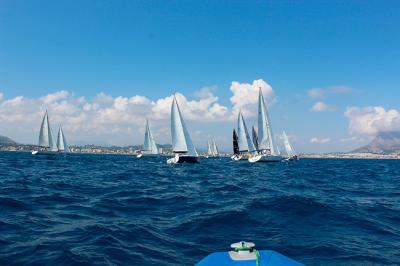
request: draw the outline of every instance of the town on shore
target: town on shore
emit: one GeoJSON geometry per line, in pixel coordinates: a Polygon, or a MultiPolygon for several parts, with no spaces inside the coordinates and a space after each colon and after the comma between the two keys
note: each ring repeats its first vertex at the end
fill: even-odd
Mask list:
{"type": "MultiPolygon", "coordinates": [[[[73,153],[84,154],[111,154],[132,155],[136,155],[139,150],[141,149],[141,145],[127,146],[122,147],[120,146],[109,146],[89,145],[85,145],[79,146],[75,145],[70,147],[70,151],[73,153]]],[[[299,158],[331,158],[354,159],[400,159],[400,153],[391,153],[387,154],[383,153],[357,152],[350,152],[348,153],[328,153],[318,154],[314,153],[306,154],[299,154],[299,158]]],[[[31,152],[38,145],[22,144],[13,143],[11,144],[0,144],[0,151],[17,152],[31,152]]],[[[173,154],[171,145],[166,144],[164,145],[160,145],[160,155],[170,156],[173,154]]],[[[230,156],[233,154],[226,152],[222,152],[221,156],[230,156]]]]}

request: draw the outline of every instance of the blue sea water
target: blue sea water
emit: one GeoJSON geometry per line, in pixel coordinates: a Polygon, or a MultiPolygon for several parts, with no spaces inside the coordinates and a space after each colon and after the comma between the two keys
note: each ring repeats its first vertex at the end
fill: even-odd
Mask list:
{"type": "Polygon", "coordinates": [[[400,265],[400,160],[303,159],[295,163],[265,164],[250,164],[244,161],[234,162],[227,158],[211,159],[202,159],[200,165],[166,165],[166,157],[148,157],[139,159],[121,155],[99,155],[33,156],[28,153],[0,153],[0,265],[192,265],[211,252],[228,250],[230,244],[242,240],[255,241],[259,249],[272,249],[308,265],[400,265]]]}

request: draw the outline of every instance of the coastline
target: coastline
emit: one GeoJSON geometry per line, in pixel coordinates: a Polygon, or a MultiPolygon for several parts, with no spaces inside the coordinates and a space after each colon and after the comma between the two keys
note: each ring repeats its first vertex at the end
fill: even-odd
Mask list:
{"type": "Polygon", "coordinates": [[[302,154],[298,157],[300,158],[304,158],[321,159],[400,159],[400,154],[386,154],[366,153],[333,153],[331,154],[302,154]]]}
{"type": "MultiPolygon", "coordinates": [[[[371,153],[327,153],[325,154],[299,154],[299,158],[306,159],[372,159],[400,159],[400,153],[385,154],[371,153]]],[[[136,156],[136,149],[139,149],[139,146],[121,147],[105,147],[90,145],[83,146],[71,146],[71,154],[99,154],[122,155],[129,155],[136,156]]],[[[36,148],[36,145],[18,145],[0,145],[0,152],[30,152],[36,148]]],[[[168,149],[167,147],[163,149],[164,152],[159,156],[174,156],[168,149]]],[[[226,153],[222,153],[220,157],[230,157],[230,154],[226,153]]]]}

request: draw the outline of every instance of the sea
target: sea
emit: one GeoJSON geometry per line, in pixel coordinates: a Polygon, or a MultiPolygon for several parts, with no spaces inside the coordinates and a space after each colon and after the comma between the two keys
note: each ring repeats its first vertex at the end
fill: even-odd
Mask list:
{"type": "Polygon", "coordinates": [[[29,153],[1,152],[0,157],[0,265],[193,265],[210,253],[230,250],[230,244],[241,240],[255,242],[259,250],[273,250],[307,265],[400,265],[400,161],[394,160],[350,159],[301,159],[297,162],[269,164],[250,164],[246,161],[235,162],[227,158],[202,158],[200,164],[167,165],[165,157],[143,157],[139,159],[126,155],[108,155],[74,154],[50,156],[33,156],[29,153]]]}

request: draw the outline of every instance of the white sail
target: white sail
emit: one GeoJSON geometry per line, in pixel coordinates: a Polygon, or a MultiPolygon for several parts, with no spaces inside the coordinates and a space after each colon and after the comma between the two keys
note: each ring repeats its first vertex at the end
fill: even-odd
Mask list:
{"type": "Polygon", "coordinates": [[[57,143],[57,147],[59,151],[64,152],[70,152],[70,150],[66,140],[65,136],[63,132],[62,127],[60,127],[58,132],[57,143]]]}
{"type": "Polygon", "coordinates": [[[214,138],[212,141],[212,148],[214,156],[218,156],[219,154],[219,152],[216,144],[214,138]]]}
{"type": "Polygon", "coordinates": [[[267,107],[266,107],[261,88],[260,88],[259,92],[258,107],[258,130],[259,146],[259,150],[266,150],[270,149],[271,154],[274,155],[278,155],[277,149],[274,138],[270,120],[267,107]]]}
{"type": "Polygon", "coordinates": [[[53,151],[57,151],[57,147],[55,142],[53,136],[48,117],[47,109],[42,120],[39,137],[39,145],[40,147],[49,148],[49,150],[53,151]]]}
{"type": "Polygon", "coordinates": [[[282,133],[285,148],[286,150],[287,155],[290,157],[294,156],[295,154],[295,152],[289,141],[289,140],[285,132],[286,131],[283,131],[283,135],[282,133]]]}
{"type": "Polygon", "coordinates": [[[177,153],[184,153],[188,155],[197,157],[198,154],[192,142],[184,121],[181,114],[176,98],[174,97],[171,109],[171,131],[172,139],[173,151],[177,153]]]}
{"type": "Polygon", "coordinates": [[[277,155],[281,155],[280,149],[278,144],[276,144],[276,147],[277,155]]]}
{"type": "Polygon", "coordinates": [[[207,155],[210,156],[218,156],[219,154],[217,146],[214,139],[212,139],[207,142],[207,155]]]}
{"type": "Polygon", "coordinates": [[[252,140],[249,134],[241,111],[239,111],[238,118],[238,141],[239,151],[242,152],[250,151],[251,152],[255,150],[255,148],[252,140]]]}
{"type": "Polygon", "coordinates": [[[213,152],[211,144],[209,140],[208,139],[207,146],[207,155],[209,156],[213,156],[214,155],[213,152]]]}
{"type": "Polygon", "coordinates": [[[156,143],[152,135],[149,125],[148,120],[146,120],[146,128],[144,142],[143,149],[145,153],[150,154],[158,154],[158,150],[156,144],[156,143]]]}

